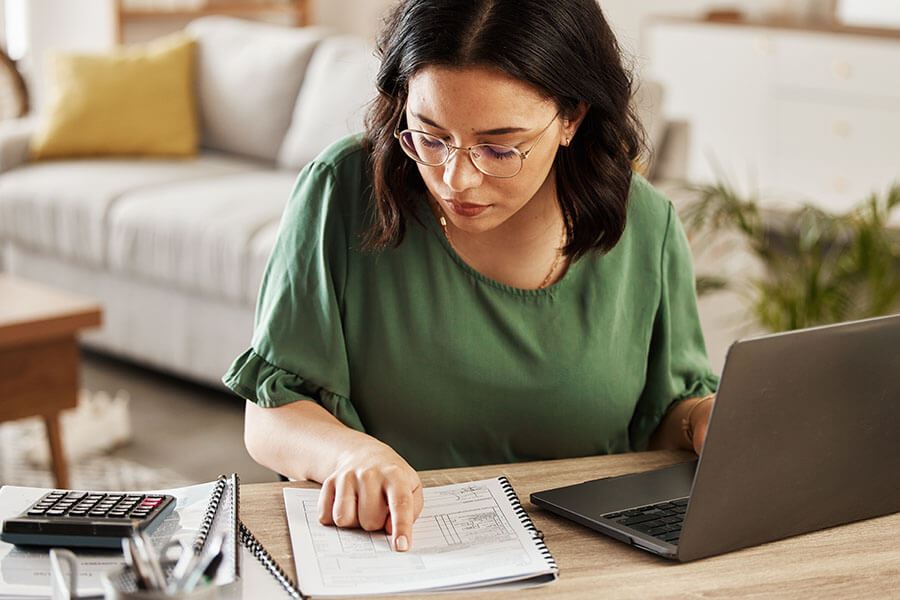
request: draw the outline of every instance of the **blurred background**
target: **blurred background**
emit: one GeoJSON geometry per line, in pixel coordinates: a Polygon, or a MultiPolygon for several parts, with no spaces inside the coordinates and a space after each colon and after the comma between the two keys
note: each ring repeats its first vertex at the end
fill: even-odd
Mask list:
{"type": "MultiPolygon", "coordinates": [[[[220,472],[238,470],[247,482],[273,478],[246,455],[241,435],[243,401],[224,392],[217,379],[249,342],[256,291],[282,209],[297,171],[333,140],[361,128],[364,105],[374,92],[373,43],[389,0],[0,0],[0,43],[4,50],[0,81],[0,274],[93,298],[103,310],[103,327],[82,332],[80,407],[63,418],[63,441],[76,485],[134,487],[214,478],[220,472]],[[147,81],[168,80],[172,91],[158,96],[136,91],[147,81]],[[180,60],[177,31],[193,39],[190,60],[180,60]],[[170,131],[180,106],[190,107],[181,130],[170,131]],[[118,113],[135,96],[134,113],[118,113]]],[[[666,193],[678,208],[693,247],[701,316],[713,368],[720,372],[729,344],[736,338],[897,312],[900,302],[900,208],[900,3],[893,0],[600,0],[635,78],[634,104],[647,132],[648,149],[635,168],[666,193]]],[[[31,420],[0,424],[0,482],[45,484],[52,478],[40,421],[31,420]]]]}

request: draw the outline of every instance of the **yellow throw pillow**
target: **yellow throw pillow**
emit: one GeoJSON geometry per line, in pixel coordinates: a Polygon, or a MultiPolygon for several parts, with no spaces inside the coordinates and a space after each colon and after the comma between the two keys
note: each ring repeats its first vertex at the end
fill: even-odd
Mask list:
{"type": "Polygon", "coordinates": [[[48,63],[50,98],[42,125],[31,143],[32,157],[37,159],[79,156],[114,155],[149,155],[186,156],[196,154],[199,135],[194,94],[195,41],[181,33],[143,45],[128,46],[107,54],[56,54],[48,63]]]}

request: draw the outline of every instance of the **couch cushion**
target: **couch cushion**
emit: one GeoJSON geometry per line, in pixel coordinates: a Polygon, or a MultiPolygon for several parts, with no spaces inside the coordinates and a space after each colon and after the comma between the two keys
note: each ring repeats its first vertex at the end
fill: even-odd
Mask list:
{"type": "Polygon", "coordinates": [[[245,301],[255,306],[267,262],[275,243],[280,223],[280,219],[267,224],[256,233],[251,241],[249,249],[247,277],[245,286],[246,292],[245,301]]]}
{"type": "Polygon", "coordinates": [[[173,182],[217,177],[228,174],[260,169],[259,164],[215,154],[206,154],[188,160],[112,159],[71,160],[31,163],[4,173],[0,178],[0,237],[12,240],[29,248],[84,264],[105,265],[107,241],[106,219],[110,208],[127,192],[173,182]]]}
{"type": "Polygon", "coordinates": [[[48,63],[52,97],[46,108],[41,128],[32,140],[32,153],[35,158],[118,155],[194,156],[197,152],[197,124],[194,93],[194,73],[195,41],[182,33],[141,45],[133,45],[102,54],[73,54],[57,52],[48,63]]]}
{"type": "Polygon", "coordinates": [[[255,302],[255,292],[248,294],[247,286],[252,242],[258,231],[279,220],[296,178],[295,172],[269,170],[229,175],[156,187],[127,194],[111,210],[109,218],[110,239],[109,260],[111,270],[178,289],[230,300],[243,304],[255,302]]]}
{"type": "Polygon", "coordinates": [[[208,148],[254,157],[274,162],[291,119],[292,111],[310,58],[316,45],[327,32],[321,28],[292,28],[225,17],[203,17],[188,25],[187,30],[198,42],[196,75],[203,145],[208,148]]]}
{"type": "Polygon", "coordinates": [[[283,168],[299,170],[332,143],[349,134],[363,131],[366,105],[376,96],[375,79],[379,65],[373,49],[360,38],[353,36],[335,36],[325,39],[320,43],[311,60],[298,96],[291,123],[278,154],[278,164],[283,168]]]}

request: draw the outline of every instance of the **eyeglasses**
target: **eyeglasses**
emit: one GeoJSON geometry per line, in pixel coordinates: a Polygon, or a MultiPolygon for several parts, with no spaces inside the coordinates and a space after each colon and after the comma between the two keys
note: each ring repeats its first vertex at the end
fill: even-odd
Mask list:
{"type": "Polygon", "coordinates": [[[540,132],[528,150],[522,151],[513,146],[497,144],[478,144],[467,147],[455,146],[434,135],[422,131],[410,129],[399,130],[399,120],[393,136],[398,139],[403,150],[411,159],[423,165],[436,167],[446,164],[455,151],[463,151],[467,153],[474,166],[482,173],[491,177],[504,178],[514,177],[522,170],[525,160],[536,146],[559,115],[558,111],[552,119],[540,132]]]}

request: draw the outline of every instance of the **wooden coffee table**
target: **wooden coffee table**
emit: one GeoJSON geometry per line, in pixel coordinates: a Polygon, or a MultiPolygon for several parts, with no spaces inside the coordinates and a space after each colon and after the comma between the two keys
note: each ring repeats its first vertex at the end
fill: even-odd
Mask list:
{"type": "Polygon", "coordinates": [[[76,337],[79,330],[101,325],[101,307],[94,301],[66,292],[0,274],[0,421],[39,416],[44,420],[50,447],[56,486],[60,488],[69,488],[68,475],[62,447],[58,418],[61,410],[76,407],[79,381],[79,350],[76,337]]]}

